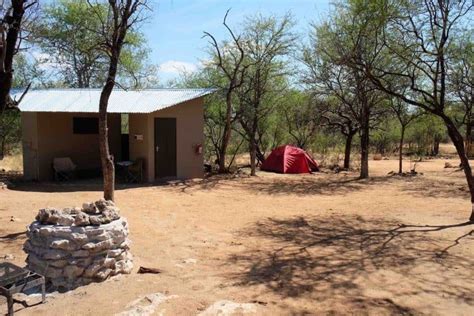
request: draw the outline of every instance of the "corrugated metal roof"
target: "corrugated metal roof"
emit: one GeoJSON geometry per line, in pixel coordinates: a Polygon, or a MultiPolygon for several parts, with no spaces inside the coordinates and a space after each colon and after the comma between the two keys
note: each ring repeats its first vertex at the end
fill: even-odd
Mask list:
{"type": "MultiPolygon", "coordinates": [[[[207,95],[215,91],[215,89],[158,89],[132,90],[127,91],[123,90],[115,89],[110,96],[108,108],[108,113],[149,113],[179,104],[194,99],[207,95]]],[[[101,89],[43,89],[39,90],[29,90],[19,105],[20,110],[24,112],[69,112],[98,113],[101,89]]],[[[13,99],[19,99],[21,92],[13,93],[13,99]]]]}

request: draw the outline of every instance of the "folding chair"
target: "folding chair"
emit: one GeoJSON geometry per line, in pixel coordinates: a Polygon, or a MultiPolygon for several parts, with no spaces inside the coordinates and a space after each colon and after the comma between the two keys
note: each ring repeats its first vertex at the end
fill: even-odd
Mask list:
{"type": "Polygon", "coordinates": [[[135,160],[133,164],[128,167],[128,182],[134,182],[139,183],[143,181],[144,158],[139,158],[135,160]]]}

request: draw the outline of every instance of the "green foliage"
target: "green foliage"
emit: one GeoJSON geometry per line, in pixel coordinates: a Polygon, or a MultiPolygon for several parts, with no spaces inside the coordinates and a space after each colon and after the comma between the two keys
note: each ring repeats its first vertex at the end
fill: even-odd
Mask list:
{"type": "Polygon", "coordinates": [[[446,142],[448,138],[445,126],[441,119],[433,115],[425,115],[414,121],[414,123],[409,126],[407,130],[406,141],[409,145],[409,152],[406,154],[414,154],[418,156],[425,156],[435,154],[434,149],[435,142],[446,142]]]}
{"type": "MultiPolygon", "coordinates": [[[[61,65],[56,68],[57,74],[66,87],[100,87],[104,84],[107,72],[108,62],[108,54],[103,35],[104,21],[108,20],[108,5],[104,3],[96,3],[90,4],[85,0],[61,0],[44,6],[42,17],[38,19],[33,28],[34,42],[47,57],[43,62],[61,65]]],[[[145,37],[136,29],[127,34],[124,47],[120,56],[120,61],[118,81],[122,86],[142,87],[149,84],[152,73],[157,70],[147,64],[148,54],[145,37]]]]}
{"type": "Polygon", "coordinates": [[[3,112],[0,116],[0,159],[2,159],[4,155],[11,153],[14,149],[18,148],[18,146],[21,140],[21,125],[20,112],[16,110],[8,110],[3,112]]]}
{"type": "Polygon", "coordinates": [[[400,123],[394,118],[392,117],[385,120],[384,121],[383,127],[374,130],[371,134],[371,143],[373,150],[377,153],[386,154],[390,154],[395,151],[398,146],[400,135],[400,123]]]}

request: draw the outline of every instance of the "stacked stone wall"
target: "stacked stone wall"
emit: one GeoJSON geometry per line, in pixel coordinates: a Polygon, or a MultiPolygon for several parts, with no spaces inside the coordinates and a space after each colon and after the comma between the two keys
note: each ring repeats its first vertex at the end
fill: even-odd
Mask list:
{"type": "Polygon", "coordinates": [[[130,273],[133,267],[132,258],[130,251],[130,242],[128,238],[128,225],[127,220],[119,215],[119,211],[112,202],[101,200],[94,203],[84,204],[82,208],[65,209],[61,210],[49,208],[40,210],[34,222],[28,226],[27,233],[28,239],[23,247],[27,254],[27,265],[29,269],[45,276],[49,284],[58,289],[68,290],[94,282],[99,282],[117,274],[130,273]]]}

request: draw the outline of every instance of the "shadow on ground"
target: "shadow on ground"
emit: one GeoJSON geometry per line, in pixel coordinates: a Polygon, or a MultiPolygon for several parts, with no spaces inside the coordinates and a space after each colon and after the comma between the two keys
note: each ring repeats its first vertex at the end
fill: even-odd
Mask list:
{"type": "Polygon", "coordinates": [[[260,175],[256,177],[251,177],[245,174],[214,175],[205,179],[198,181],[184,181],[179,184],[182,192],[187,192],[193,189],[204,190],[211,190],[220,185],[230,184],[234,187],[239,187],[251,191],[252,193],[308,195],[319,194],[345,194],[354,191],[363,190],[373,185],[388,183],[393,180],[391,176],[373,177],[366,179],[360,179],[355,174],[341,175],[334,174],[290,175],[275,174],[267,175],[260,175]]]}
{"type": "MultiPolygon", "coordinates": [[[[349,174],[280,175],[250,177],[245,174],[232,174],[214,175],[198,180],[192,180],[158,181],[154,183],[138,183],[133,184],[121,183],[116,183],[116,190],[135,189],[147,187],[161,187],[165,186],[186,193],[195,190],[213,190],[219,186],[228,184],[256,193],[275,195],[290,194],[303,196],[312,195],[322,195],[347,194],[368,189],[374,186],[396,184],[401,186],[401,191],[420,197],[431,197],[436,198],[457,197],[464,198],[469,196],[467,185],[461,181],[441,181],[427,178],[423,176],[411,177],[402,177],[395,175],[378,176],[360,180],[354,172],[349,174]]],[[[90,180],[78,180],[67,182],[16,182],[9,186],[11,190],[31,192],[63,192],[102,191],[103,187],[100,178],[90,180]]]]}
{"type": "Polygon", "coordinates": [[[469,280],[473,277],[474,260],[472,256],[459,254],[458,250],[465,243],[473,243],[474,234],[469,222],[450,225],[430,226],[414,226],[400,225],[396,222],[373,219],[367,220],[357,216],[322,218],[303,216],[285,219],[269,218],[253,225],[238,233],[236,239],[250,238],[254,241],[255,247],[229,256],[227,263],[239,272],[230,275],[235,286],[255,286],[262,285],[275,294],[282,297],[309,297],[319,302],[325,308],[324,312],[337,312],[337,304],[374,313],[417,314],[421,311],[406,306],[404,300],[411,300],[412,305],[421,306],[426,295],[474,306],[473,287],[469,280]],[[435,235],[449,229],[460,235],[456,239],[450,240],[435,235]]]}
{"type": "Polygon", "coordinates": [[[438,179],[419,178],[407,181],[406,185],[403,186],[402,191],[406,192],[412,195],[420,197],[439,198],[469,198],[469,192],[468,187],[464,179],[461,181],[447,181],[438,179]]]}

